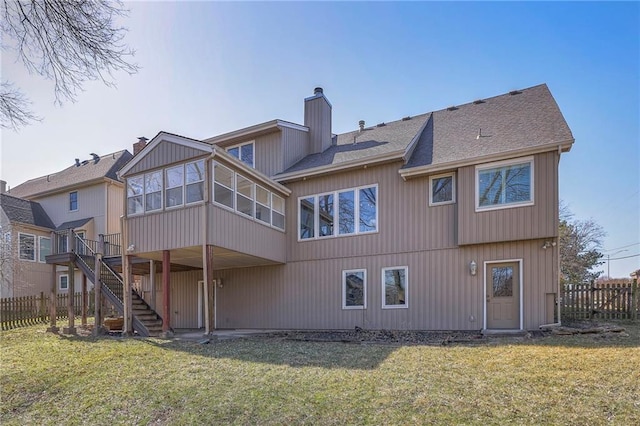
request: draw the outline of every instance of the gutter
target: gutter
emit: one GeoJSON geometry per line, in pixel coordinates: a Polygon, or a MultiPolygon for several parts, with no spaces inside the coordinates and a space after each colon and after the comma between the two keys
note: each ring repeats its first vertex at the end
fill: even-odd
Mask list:
{"type": "Polygon", "coordinates": [[[453,161],[432,165],[419,166],[407,169],[399,169],[399,173],[405,181],[410,178],[449,170],[456,168],[488,162],[498,161],[511,158],[518,156],[531,155],[550,151],[557,148],[561,152],[569,152],[574,140],[564,142],[544,145],[536,147],[507,151],[483,156],[475,157],[460,161],[453,161]]]}

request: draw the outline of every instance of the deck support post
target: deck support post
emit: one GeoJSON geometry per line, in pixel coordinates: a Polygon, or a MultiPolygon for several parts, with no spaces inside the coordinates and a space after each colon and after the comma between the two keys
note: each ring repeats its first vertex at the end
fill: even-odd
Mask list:
{"type": "MultiPolygon", "coordinates": [[[[57,326],[57,267],[54,263],[51,266],[52,269],[50,287],[50,325],[47,329],[47,332],[57,333],[60,330],[57,326]]],[[[52,241],[55,241],[55,234],[52,233],[52,241]]]]}
{"type": "Polygon", "coordinates": [[[74,263],[69,261],[68,268],[68,292],[67,290],[68,301],[67,305],[68,309],[68,327],[63,327],[63,334],[77,334],[75,326],[75,271],[74,263]]]}
{"type": "Polygon", "coordinates": [[[97,252],[95,253],[94,272],[94,316],[95,320],[94,324],[93,335],[96,336],[103,334],[103,330],[102,293],[101,270],[101,261],[104,251],[105,246],[104,235],[100,233],[99,238],[97,252]]]}
{"type": "Polygon", "coordinates": [[[156,264],[155,260],[149,260],[149,266],[150,274],[149,279],[151,295],[151,300],[147,301],[153,309],[157,311],[156,288],[156,275],[155,277],[156,264]]]}
{"type": "Polygon", "coordinates": [[[214,246],[205,244],[203,247],[203,273],[204,289],[205,311],[205,334],[208,334],[214,331],[216,327],[215,320],[215,285],[213,275],[214,266],[213,262],[214,252],[214,246]]]}
{"type": "Polygon", "coordinates": [[[126,255],[124,258],[125,261],[123,267],[124,276],[123,295],[123,309],[124,313],[123,317],[124,321],[123,326],[123,335],[128,336],[133,335],[133,326],[132,303],[132,255],[126,255]]]}
{"type": "Polygon", "coordinates": [[[171,310],[170,295],[170,275],[171,271],[170,262],[170,250],[163,250],[162,259],[162,284],[163,312],[162,317],[163,321],[162,326],[162,332],[161,337],[168,337],[172,335],[171,326],[171,315],[170,308],[171,310]]]}
{"type": "Polygon", "coordinates": [[[81,291],[81,298],[82,296],[81,304],[81,325],[86,328],[87,322],[87,314],[89,302],[88,300],[87,283],[87,277],[83,272],[82,276],[81,291]]]}

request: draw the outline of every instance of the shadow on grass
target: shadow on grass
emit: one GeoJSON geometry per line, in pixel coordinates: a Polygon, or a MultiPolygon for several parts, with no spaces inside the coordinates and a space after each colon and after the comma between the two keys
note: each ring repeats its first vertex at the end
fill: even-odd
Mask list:
{"type": "Polygon", "coordinates": [[[264,364],[285,365],[291,367],[317,367],[331,369],[369,370],[377,368],[393,352],[398,349],[398,345],[368,344],[356,344],[336,342],[311,342],[293,341],[275,337],[251,337],[219,341],[212,341],[206,344],[202,344],[195,341],[186,341],[147,339],[141,340],[147,344],[168,351],[178,351],[198,356],[214,358],[221,358],[264,364]]]}

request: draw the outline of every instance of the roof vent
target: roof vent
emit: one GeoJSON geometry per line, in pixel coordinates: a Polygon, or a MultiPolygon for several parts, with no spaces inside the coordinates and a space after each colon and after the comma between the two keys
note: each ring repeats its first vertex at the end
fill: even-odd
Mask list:
{"type": "Polygon", "coordinates": [[[477,104],[476,105],[485,103],[485,101],[481,99],[480,99],[473,101],[473,104],[477,104]]]}
{"type": "Polygon", "coordinates": [[[387,124],[383,122],[378,124],[377,123],[377,127],[385,127],[386,125],[387,124]]]}
{"type": "Polygon", "coordinates": [[[90,154],[92,157],[94,164],[96,164],[100,161],[100,157],[96,154],[94,153],[90,153],[90,154]]]}
{"type": "Polygon", "coordinates": [[[358,120],[358,126],[360,126],[360,131],[363,131],[364,129],[364,120],[360,120],[359,122],[358,120]]]}
{"type": "Polygon", "coordinates": [[[459,108],[455,106],[451,106],[446,109],[449,111],[454,111],[459,109],[459,108]]]}
{"type": "Polygon", "coordinates": [[[80,164],[85,165],[87,165],[89,162],[89,160],[85,160],[80,164]]]}
{"type": "Polygon", "coordinates": [[[81,165],[80,160],[77,158],[75,158],[75,166],[78,167],[81,165]]]}
{"type": "Polygon", "coordinates": [[[517,95],[522,93],[522,91],[514,90],[512,91],[511,92],[510,90],[509,95],[517,95]]]}
{"type": "Polygon", "coordinates": [[[314,90],[314,95],[323,94],[323,88],[321,87],[316,87],[314,90]]]}
{"type": "Polygon", "coordinates": [[[407,117],[404,117],[403,116],[402,121],[407,121],[411,119],[413,117],[409,116],[405,116],[407,117]]]}

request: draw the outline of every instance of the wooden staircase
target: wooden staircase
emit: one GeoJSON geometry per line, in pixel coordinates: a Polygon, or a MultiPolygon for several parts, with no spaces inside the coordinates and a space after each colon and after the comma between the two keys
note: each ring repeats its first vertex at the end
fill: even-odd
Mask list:
{"type": "MultiPolygon", "coordinates": [[[[132,289],[132,299],[133,329],[138,335],[146,337],[158,337],[162,331],[162,319],[158,313],[154,311],[134,289],[132,289]]],[[[99,278],[102,285],[102,293],[116,309],[122,315],[124,315],[124,282],[122,278],[108,263],[101,259],[99,269],[99,278]]],[[[91,282],[96,283],[96,275],[94,270],[95,264],[95,251],[80,237],[76,235],[76,245],[81,249],[76,251],[74,263],[88,278],[91,282]]]]}

